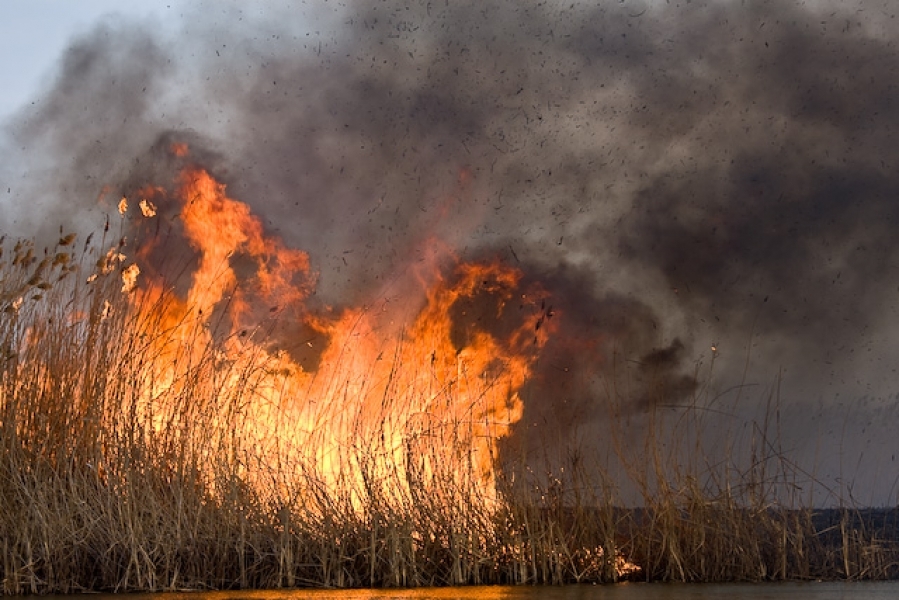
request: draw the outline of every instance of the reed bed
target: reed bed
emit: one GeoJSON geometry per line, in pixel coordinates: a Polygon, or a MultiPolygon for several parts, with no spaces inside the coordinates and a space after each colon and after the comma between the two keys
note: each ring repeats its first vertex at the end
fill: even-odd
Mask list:
{"type": "Polygon", "coordinates": [[[288,448],[248,435],[258,385],[269,385],[274,368],[267,355],[250,350],[238,360],[221,358],[215,338],[198,329],[189,352],[167,343],[166,295],[134,308],[120,277],[129,265],[107,239],[76,245],[75,237],[61,235],[57,247],[37,250],[31,242],[0,242],[0,493],[0,583],[4,594],[257,588],[423,586],[471,584],[555,584],[633,579],[652,581],[758,581],[792,579],[874,579],[899,577],[899,539],[894,512],[855,509],[815,510],[790,491],[802,472],[781,453],[766,421],[756,427],[747,468],[740,467],[736,447],[711,461],[699,442],[683,444],[703,428],[702,410],[680,410],[674,422],[661,415],[647,427],[643,446],[610,438],[622,471],[639,493],[639,507],[625,507],[608,467],[587,464],[575,452],[536,474],[532,465],[503,465],[487,491],[464,444],[429,443],[420,430],[409,430],[400,443],[371,435],[376,429],[354,426],[366,438],[338,448],[332,472],[322,473],[315,448],[288,448]],[[179,364],[179,381],[157,381],[159,360],[179,364]],[[394,470],[384,469],[385,457],[399,463],[394,470]],[[684,451],[669,452],[673,438],[684,451]]]}

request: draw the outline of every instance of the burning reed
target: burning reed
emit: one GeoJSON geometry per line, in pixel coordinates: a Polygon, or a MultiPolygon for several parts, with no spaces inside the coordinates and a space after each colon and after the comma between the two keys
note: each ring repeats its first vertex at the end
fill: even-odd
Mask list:
{"type": "Polygon", "coordinates": [[[878,10],[858,11],[831,3],[663,3],[635,12],[631,3],[377,2],[246,11],[239,2],[210,19],[207,5],[188,9],[180,34],[169,37],[153,23],[109,21],[74,41],[42,95],[3,129],[5,186],[0,221],[41,242],[0,241],[0,580],[4,593],[205,588],[599,582],[625,578],[696,581],[896,577],[896,513],[855,509],[852,478],[878,503],[895,503],[896,480],[879,476],[893,432],[864,428],[894,420],[893,340],[898,220],[897,121],[895,25],[878,10]],[[733,349],[744,346],[756,372],[790,368],[782,449],[776,392],[766,414],[752,418],[755,401],[730,408],[710,384],[712,362],[723,386],[747,373],[733,349]],[[843,441],[827,435],[841,401],[863,393],[889,397],[861,410],[860,427],[843,441]],[[120,225],[88,239],[46,228],[47,215],[78,228],[105,206],[120,225]],[[854,453],[857,467],[833,489],[799,463],[840,470],[854,453]],[[261,215],[227,194],[226,178],[261,215]],[[816,397],[828,415],[809,423],[816,397]],[[819,431],[821,457],[804,432],[819,431]]]}
{"type": "MultiPolygon", "coordinates": [[[[540,471],[531,459],[518,463],[503,442],[519,414],[517,395],[549,328],[540,290],[529,289],[533,303],[521,320],[494,330],[469,328],[465,340],[449,320],[456,303],[486,286],[495,319],[519,283],[515,272],[497,264],[457,265],[451,276],[443,265],[422,279],[431,282],[418,316],[408,326],[387,330],[364,309],[329,318],[301,313],[308,331],[328,331],[331,341],[315,369],[303,370],[287,349],[273,344],[279,319],[250,331],[247,306],[298,275],[277,268],[306,266],[303,256],[256,235],[257,224],[250,218],[234,233],[232,248],[207,249],[199,232],[191,245],[200,255],[187,293],[147,269],[150,246],[134,248],[107,233],[95,242],[62,235],[54,248],[39,249],[27,241],[4,244],[0,265],[0,576],[4,594],[187,589],[452,585],[456,584],[606,582],[627,578],[656,581],[711,581],[828,578],[885,578],[899,575],[895,514],[812,510],[790,493],[798,471],[776,447],[765,424],[759,427],[747,469],[722,456],[713,465],[697,443],[692,454],[663,450],[701,430],[701,411],[687,409],[677,421],[653,423],[640,449],[611,436],[621,471],[638,493],[639,508],[623,509],[619,475],[585,461],[575,452],[540,471]],[[238,294],[232,257],[239,251],[257,270],[255,287],[238,294]],[[371,345],[390,331],[389,344],[371,345]]],[[[207,199],[221,212],[230,200],[214,184],[207,199]]]]}

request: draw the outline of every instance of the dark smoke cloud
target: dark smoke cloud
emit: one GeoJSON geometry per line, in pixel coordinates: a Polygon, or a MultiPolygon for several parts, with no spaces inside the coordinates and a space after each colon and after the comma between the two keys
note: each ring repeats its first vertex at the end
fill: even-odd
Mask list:
{"type": "Polygon", "coordinates": [[[862,413],[894,413],[897,301],[899,177],[896,23],[891,2],[805,5],[791,2],[628,2],[604,3],[470,2],[355,2],[343,8],[269,6],[264,13],[233,4],[198,4],[174,40],[155,34],[147,24],[109,21],[71,45],[52,89],[7,132],[6,146],[16,155],[0,174],[15,191],[0,216],[13,234],[54,236],[61,221],[89,229],[98,219],[97,197],[110,185],[109,199],[152,181],[170,186],[175,173],[159,150],[172,139],[189,141],[193,153],[290,244],[308,251],[319,273],[318,301],[336,307],[405,294],[402,274],[427,257],[433,238],[443,239],[461,258],[498,257],[523,269],[553,295],[563,334],[549,344],[527,396],[525,424],[554,419],[557,427],[603,419],[613,394],[616,406],[632,413],[691,400],[702,387],[712,358],[722,392],[756,382],[768,387],[782,372],[782,391],[799,423],[810,406],[824,410],[867,394],[873,405],[862,413]]]}
{"type": "Polygon", "coordinates": [[[714,28],[714,21],[700,24],[708,49],[704,73],[687,76],[684,64],[665,63],[666,79],[637,82],[644,105],[638,113],[642,126],[653,128],[660,140],[671,139],[651,115],[675,104],[678,116],[702,141],[704,152],[672,164],[641,187],[621,228],[619,244],[623,256],[654,269],[678,290],[687,309],[727,322],[734,329],[781,333],[807,345],[829,344],[833,336],[856,336],[875,324],[886,303],[895,302],[896,246],[892,239],[899,216],[895,167],[898,156],[890,132],[899,118],[896,91],[889,75],[897,70],[897,57],[891,42],[866,36],[850,14],[821,23],[801,11],[766,12],[758,9],[747,12],[736,28],[714,28]]]}

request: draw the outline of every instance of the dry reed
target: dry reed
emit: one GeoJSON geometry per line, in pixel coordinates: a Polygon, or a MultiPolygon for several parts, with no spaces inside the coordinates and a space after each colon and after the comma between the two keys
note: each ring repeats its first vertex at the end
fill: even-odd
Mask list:
{"type": "Polygon", "coordinates": [[[249,404],[269,367],[263,354],[227,361],[199,330],[190,352],[169,348],[164,294],[153,304],[131,309],[118,277],[127,266],[105,240],[75,248],[73,236],[62,236],[55,248],[38,251],[30,242],[0,243],[0,431],[0,582],[4,594],[196,589],[502,584],[550,584],[615,581],[623,577],[654,581],[748,581],[825,578],[890,578],[899,576],[896,515],[888,511],[815,511],[788,492],[801,473],[779,450],[769,422],[756,426],[748,468],[740,468],[731,447],[712,465],[698,442],[679,453],[666,450],[671,439],[697,439],[705,417],[699,408],[680,410],[672,424],[660,412],[638,453],[612,438],[612,446],[640,497],[640,508],[623,508],[615,480],[603,467],[586,465],[576,452],[538,475],[524,468],[503,469],[496,479],[497,497],[485,493],[465,448],[429,443],[417,429],[403,439],[402,466],[384,472],[384,457],[398,456],[385,439],[362,439],[340,451],[336,482],[327,480],[306,453],[276,452],[243,435],[249,404]],[[180,363],[178,385],[160,386],[153,365],[161,360],[180,363]],[[163,389],[148,403],[144,390],[163,389]]]}

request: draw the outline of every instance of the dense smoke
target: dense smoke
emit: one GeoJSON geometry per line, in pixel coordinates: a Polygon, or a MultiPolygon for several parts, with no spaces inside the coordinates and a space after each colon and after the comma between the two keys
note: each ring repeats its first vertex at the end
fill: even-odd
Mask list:
{"type": "MultiPolygon", "coordinates": [[[[209,168],[289,244],[307,251],[318,274],[317,302],[335,309],[405,294],[404,276],[439,238],[460,258],[498,258],[518,267],[552,294],[560,328],[541,358],[538,375],[526,394],[524,427],[552,420],[556,429],[603,419],[611,403],[625,414],[692,401],[707,382],[712,358],[720,392],[760,383],[755,399],[771,392],[780,371],[785,416],[867,397],[874,407],[856,409],[844,424],[892,414],[897,348],[892,340],[899,281],[899,147],[893,142],[899,120],[895,19],[889,2],[807,6],[791,2],[684,2],[376,2],[256,9],[213,3],[197,6],[173,39],[154,32],[152,24],[108,20],[70,46],[55,81],[9,128],[5,142],[15,155],[1,173],[8,195],[0,211],[6,233],[54,237],[61,223],[94,229],[110,202],[147,184],[171,185],[173,170],[161,148],[171,140],[188,142],[193,158],[209,168]]],[[[871,436],[844,446],[863,452],[871,436]]],[[[829,429],[796,435],[796,445],[829,429]]]]}

